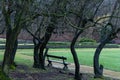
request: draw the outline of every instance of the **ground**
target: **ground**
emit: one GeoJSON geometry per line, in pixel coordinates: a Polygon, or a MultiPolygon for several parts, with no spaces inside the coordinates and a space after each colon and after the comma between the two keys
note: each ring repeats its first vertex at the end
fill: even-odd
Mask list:
{"type": "MultiPolygon", "coordinates": [[[[70,70],[65,71],[60,68],[55,68],[51,67],[53,68],[47,67],[46,66],[46,70],[34,69],[34,68],[23,65],[18,65],[16,69],[11,71],[10,70],[9,76],[10,76],[12,80],[74,80],[74,72],[70,70]]],[[[94,80],[94,77],[93,79],[94,75],[90,73],[82,73],[82,80],[94,80]]],[[[104,77],[103,79],[95,79],[96,80],[120,80],[118,79],[108,77],[104,77]]]]}
{"type": "Polygon", "coordinates": [[[23,67],[23,65],[19,65],[16,69],[17,70],[12,70],[9,75],[13,80],[73,80],[73,76],[74,78],[73,74],[69,74],[69,73],[62,70],[63,69],[54,68],[50,68],[46,67],[46,70],[36,69],[28,67],[24,65],[23,67]]]}

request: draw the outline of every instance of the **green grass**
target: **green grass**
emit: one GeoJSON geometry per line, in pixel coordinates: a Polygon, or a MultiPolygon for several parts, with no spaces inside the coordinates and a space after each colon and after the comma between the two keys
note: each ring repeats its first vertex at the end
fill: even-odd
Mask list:
{"type": "Polygon", "coordinates": [[[18,49],[17,52],[15,59],[16,62],[20,64],[24,64],[30,66],[32,66],[33,62],[33,55],[32,57],[33,53],[33,50],[31,49],[18,49]]]}
{"type": "MultiPolygon", "coordinates": [[[[32,58],[33,50],[31,49],[18,49],[17,52],[15,59],[15,62],[19,64],[24,64],[30,66],[32,66],[33,62],[33,56],[32,58]],[[29,55],[30,53],[30,56],[27,56],[29,55]],[[25,54],[25,55],[24,56],[24,54],[25,54]],[[27,55],[26,55],[26,54],[27,54],[27,55]]],[[[4,50],[0,49],[0,61],[4,60],[3,59],[3,56],[4,50]]]]}
{"type": "MultiPolygon", "coordinates": [[[[108,69],[116,71],[120,71],[120,49],[118,48],[112,48],[108,49],[110,48],[107,48],[103,49],[103,50],[100,56],[100,64],[103,64],[106,69],[108,69]]],[[[93,48],[89,49],[76,49],[77,54],[79,59],[80,64],[91,66],[93,66],[93,58],[95,50],[96,49],[93,48]]],[[[57,55],[61,56],[62,55],[66,57],[67,57],[68,61],[67,59],[68,62],[73,62],[73,59],[69,49],[50,49],[49,54],[57,55]]]]}
{"type": "Polygon", "coordinates": [[[3,56],[4,50],[0,50],[0,61],[2,61],[3,60],[3,56]]]}
{"type": "MultiPolygon", "coordinates": [[[[107,69],[113,70],[116,71],[120,71],[120,49],[118,48],[107,48],[103,49],[103,50],[100,56],[100,64],[104,64],[102,65],[107,69]]],[[[80,64],[91,66],[93,66],[93,58],[95,50],[95,48],[92,48],[88,49],[84,48],[78,49],[77,47],[76,51],[79,59],[80,64]]],[[[25,64],[31,66],[32,66],[33,62],[33,50],[31,49],[18,49],[17,52],[16,56],[15,61],[20,64],[25,64]]],[[[58,49],[58,48],[56,49],[49,49],[48,54],[58,55],[59,56],[63,56],[67,57],[67,62],[69,62],[73,63],[73,60],[72,55],[70,51],[71,50],[67,48],[63,49],[58,49]]],[[[4,50],[0,50],[0,60],[3,60],[3,56],[4,50]]]]}

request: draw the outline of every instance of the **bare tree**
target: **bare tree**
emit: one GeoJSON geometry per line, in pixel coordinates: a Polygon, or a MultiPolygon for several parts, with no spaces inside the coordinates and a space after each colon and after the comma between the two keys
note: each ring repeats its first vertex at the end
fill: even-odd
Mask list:
{"type": "Polygon", "coordinates": [[[33,24],[32,22],[33,26],[33,28],[31,24],[30,27],[26,27],[27,32],[33,37],[34,49],[34,62],[33,67],[35,68],[39,68],[40,67],[39,58],[39,47],[41,43],[42,45],[42,40],[43,42],[42,38],[45,33],[45,26],[43,26],[44,18],[40,19],[39,16],[37,20],[34,21],[37,23],[33,24]],[[32,29],[31,30],[31,28],[32,28],[32,29]],[[36,29],[35,30],[35,28],[36,28],[36,29]]]}
{"type": "MultiPolygon", "coordinates": [[[[58,15],[60,14],[59,11],[60,6],[61,8],[60,4],[64,1],[62,0],[53,0],[51,3],[50,5],[50,3],[47,5],[46,2],[43,1],[47,6],[46,6],[43,5],[42,7],[44,6],[45,10],[40,13],[44,15],[40,16],[42,17],[37,19],[40,21],[40,25],[35,25],[38,27],[34,33],[30,32],[32,31],[28,29],[26,30],[33,36],[34,48],[34,63],[33,67],[38,68],[46,69],[45,68],[45,64],[44,60],[45,62],[45,58],[44,49],[45,49],[48,42],[53,32],[57,25],[59,17],[62,17],[58,15]],[[45,23],[45,19],[47,19],[47,23],[45,23]],[[41,33],[42,30],[42,35],[41,33]]],[[[36,22],[35,24],[37,24],[36,22]]]]}
{"type": "Polygon", "coordinates": [[[111,15],[109,16],[107,20],[106,18],[104,22],[101,22],[106,25],[103,25],[102,32],[104,33],[103,36],[104,36],[101,41],[101,42],[97,48],[94,55],[94,68],[95,78],[99,78],[103,76],[103,65],[99,65],[99,56],[102,50],[106,43],[107,43],[113,39],[117,37],[117,35],[116,35],[120,30],[119,26],[118,28],[119,25],[117,25],[119,20],[117,17],[115,18],[112,16],[118,16],[119,12],[118,9],[119,9],[118,5],[119,7],[118,0],[116,0],[113,7],[112,6],[112,11],[107,13],[111,15]]]}
{"type": "Polygon", "coordinates": [[[24,24],[32,20],[37,16],[39,15],[33,14],[31,7],[32,9],[34,1],[30,0],[2,0],[2,4],[1,2],[2,8],[2,13],[4,17],[4,20],[6,28],[6,43],[4,57],[2,67],[2,71],[6,73],[6,75],[9,71],[10,66],[12,65],[14,61],[14,57],[16,52],[17,46],[17,38],[20,32],[23,27],[24,24]]]}
{"type": "Polygon", "coordinates": [[[72,53],[75,65],[75,79],[80,80],[81,78],[79,70],[80,65],[79,67],[79,62],[75,49],[75,47],[74,47],[77,40],[80,34],[83,33],[84,30],[90,27],[90,24],[89,22],[93,22],[94,19],[99,7],[100,7],[102,1],[98,0],[93,1],[89,0],[90,1],[86,0],[81,0],[83,1],[73,1],[73,4],[70,6],[75,6],[74,7],[74,8],[72,7],[72,10],[70,7],[70,11],[68,12],[70,12],[74,15],[76,16],[77,20],[75,20],[72,22],[77,21],[75,24],[77,24],[77,26],[74,25],[74,23],[71,23],[69,17],[66,17],[66,19],[68,23],[69,24],[74,28],[76,28],[76,33],[73,39],[70,47],[71,49],[71,53],[72,53]],[[88,24],[89,26],[87,26],[88,24]]]}

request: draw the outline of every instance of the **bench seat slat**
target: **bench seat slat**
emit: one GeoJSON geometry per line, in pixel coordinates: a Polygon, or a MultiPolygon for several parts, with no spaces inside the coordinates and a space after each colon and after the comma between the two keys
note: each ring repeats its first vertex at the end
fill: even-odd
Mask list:
{"type": "Polygon", "coordinates": [[[63,57],[59,56],[49,55],[47,55],[47,57],[51,57],[56,58],[67,60],[67,58],[62,56],[63,57]]]}

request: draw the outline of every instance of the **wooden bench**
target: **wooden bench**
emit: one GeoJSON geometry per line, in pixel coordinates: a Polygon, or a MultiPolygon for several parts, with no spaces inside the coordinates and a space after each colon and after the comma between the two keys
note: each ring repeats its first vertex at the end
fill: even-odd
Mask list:
{"type": "Polygon", "coordinates": [[[63,69],[66,70],[68,69],[68,66],[66,65],[70,64],[64,61],[68,59],[67,58],[62,56],[49,55],[47,53],[46,57],[47,55],[48,66],[51,67],[52,66],[52,62],[54,62],[59,63],[64,65],[63,69]],[[57,59],[62,59],[58,61],[59,60],[54,60],[57,59]]]}

